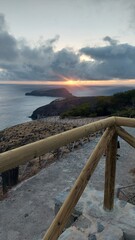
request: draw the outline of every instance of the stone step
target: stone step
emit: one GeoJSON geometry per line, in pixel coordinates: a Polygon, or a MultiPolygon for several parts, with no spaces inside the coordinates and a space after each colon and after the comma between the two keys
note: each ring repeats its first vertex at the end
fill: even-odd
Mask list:
{"type": "MultiPolygon", "coordinates": [[[[77,239],[97,240],[135,240],[135,206],[129,203],[120,200],[115,198],[115,202],[113,211],[105,211],[103,208],[103,191],[98,191],[94,189],[91,189],[87,187],[79,202],[76,206],[70,219],[66,227],[68,227],[59,238],[59,240],[73,240],[77,239]],[[74,215],[76,217],[74,220],[74,215]]],[[[55,208],[56,212],[58,211],[65,199],[68,194],[69,189],[65,189],[65,191],[59,193],[55,200],[55,208]]]]}

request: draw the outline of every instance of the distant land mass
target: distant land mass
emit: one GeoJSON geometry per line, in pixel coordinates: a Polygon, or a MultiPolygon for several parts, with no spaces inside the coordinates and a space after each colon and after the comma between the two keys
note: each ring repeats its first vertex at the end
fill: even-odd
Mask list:
{"type": "Polygon", "coordinates": [[[67,117],[88,117],[109,116],[113,115],[117,116],[130,117],[135,117],[135,89],[127,91],[117,93],[111,96],[104,96],[82,97],[77,97],[73,96],[67,99],[55,100],[49,104],[38,108],[32,113],[31,117],[33,120],[50,116],[55,116],[60,115],[62,118],[67,117]]]}
{"type": "Polygon", "coordinates": [[[41,89],[30,91],[32,92],[25,93],[25,95],[30,96],[46,96],[55,97],[59,97],[68,98],[74,96],[65,88],[58,88],[54,89],[45,90],[47,89],[41,89]]]}

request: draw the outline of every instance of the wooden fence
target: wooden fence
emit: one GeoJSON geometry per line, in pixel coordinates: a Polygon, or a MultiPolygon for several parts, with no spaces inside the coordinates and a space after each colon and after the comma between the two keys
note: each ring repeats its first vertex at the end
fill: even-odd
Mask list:
{"type": "Polygon", "coordinates": [[[116,117],[111,117],[104,119],[61,133],[47,138],[18,148],[13,150],[8,151],[0,154],[0,173],[13,168],[34,158],[42,155],[53,150],[57,149],[62,146],[77,140],[80,138],[85,137],[92,133],[96,132],[100,130],[105,130],[103,135],[94,150],[80,174],[66,199],[55,218],[50,226],[43,239],[44,240],[54,240],[58,239],[64,228],[74,208],[82,194],[96,167],[101,157],[106,149],[106,157],[105,178],[104,201],[104,210],[112,210],[114,202],[115,177],[116,167],[117,140],[118,135],[126,141],[133,147],[135,147],[135,138],[125,131],[121,126],[135,127],[135,119],[116,117]]]}

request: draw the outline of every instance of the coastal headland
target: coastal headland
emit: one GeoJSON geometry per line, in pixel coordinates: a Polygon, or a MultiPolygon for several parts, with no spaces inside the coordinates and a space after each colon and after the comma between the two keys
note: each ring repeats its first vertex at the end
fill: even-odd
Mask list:
{"type": "Polygon", "coordinates": [[[78,97],[72,96],[67,98],[61,99],[57,99],[46,105],[40,107],[33,111],[31,117],[33,120],[51,116],[55,116],[59,115],[63,118],[68,117],[89,117],[114,116],[131,117],[135,117],[135,89],[127,91],[117,93],[111,96],[98,96],[78,97]]]}
{"type": "Polygon", "coordinates": [[[66,98],[74,96],[65,88],[47,89],[49,90],[43,88],[43,89],[34,90],[25,94],[27,96],[46,96],[57,97],[61,97],[66,98]]]}

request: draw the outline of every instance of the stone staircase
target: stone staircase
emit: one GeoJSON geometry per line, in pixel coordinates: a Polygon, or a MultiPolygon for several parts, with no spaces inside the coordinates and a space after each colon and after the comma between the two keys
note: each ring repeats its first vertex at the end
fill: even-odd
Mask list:
{"type": "MultiPolygon", "coordinates": [[[[113,211],[109,212],[104,211],[103,206],[103,191],[98,191],[94,189],[92,191],[88,186],[85,191],[75,209],[69,221],[67,228],[59,238],[59,240],[117,240],[135,240],[135,206],[119,199],[115,199],[115,205],[113,211]]],[[[67,194],[68,194],[68,189],[58,195],[55,201],[55,209],[58,210],[67,194]]]]}

